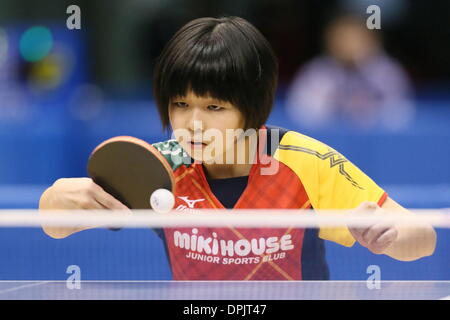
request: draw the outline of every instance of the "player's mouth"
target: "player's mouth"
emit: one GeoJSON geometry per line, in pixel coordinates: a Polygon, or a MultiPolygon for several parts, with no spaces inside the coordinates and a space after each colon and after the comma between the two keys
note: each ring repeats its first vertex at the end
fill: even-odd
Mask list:
{"type": "Polygon", "coordinates": [[[192,148],[202,148],[206,146],[208,144],[201,142],[190,141],[189,144],[191,147],[192,148]]]}

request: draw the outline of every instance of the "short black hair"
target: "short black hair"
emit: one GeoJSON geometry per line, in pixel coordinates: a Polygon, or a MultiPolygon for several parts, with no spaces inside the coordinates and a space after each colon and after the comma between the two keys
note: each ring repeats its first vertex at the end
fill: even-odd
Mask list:
{"type": "Polygon", "coordinates": [[[182,27],[167,43],[157,61],[154,69],[153,92],[164,129],[169,125],[168,107],[171,98],[186,95],[188,90],[192,90],[197,96],[209,96],[219,100],[228,102],[236,106],[241,112],[245,119],[245,129],[253,128],[258,129],[265,123],[270,114],[273,105],[278,79],[278,61],[268,41],[253,25],[243,18],[231,16],[217,18],[207,17],[193,20],[182,27]]]}

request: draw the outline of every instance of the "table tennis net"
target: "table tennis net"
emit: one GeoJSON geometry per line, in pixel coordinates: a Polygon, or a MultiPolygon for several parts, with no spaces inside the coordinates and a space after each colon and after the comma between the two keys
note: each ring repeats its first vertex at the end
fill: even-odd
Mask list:
{"type": "Polygon", "coordinates": [[[131,212],[84,210],[52,210],[48,211],[28,210],[0,210],[0,281],[66,280],[77,274],[83,281],[234,280],[327,280],[440,281],[450,281],[450,214],[448,210],[411,210],[412,215],[395,212],[376,214],[372,212],[291,210],[198,210],[187,212],[156,213],[150,210],[135,210],[131,212]],[[389,236],[389,226],[395,226],[397,233],[395,244],[388,248],[383,253],[371,251],[364,242],[365,237],[380,239],[389,236]],[[371,237],[367,234],[368,230],[375,233],[371,237]],[[69,235],[71,231],[84,229],[69,235]],[[437,239],[434,246],[434,234],[437,239]]]}

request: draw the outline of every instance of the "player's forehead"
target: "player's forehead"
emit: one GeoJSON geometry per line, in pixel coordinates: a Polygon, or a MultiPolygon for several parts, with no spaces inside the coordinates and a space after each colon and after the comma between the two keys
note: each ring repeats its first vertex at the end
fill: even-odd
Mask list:
{"type": "Polygon", "coordinates": [[[196,93],[195,91],[191,90],[186,90],[186,92],[182,94],[174,94],[170,99],[170,101],[182,100],[187,102],[207,104],[225,104],[230,106],[234,106],[231,102],[221,99],[213,94],[209,93],[196,93]]]}

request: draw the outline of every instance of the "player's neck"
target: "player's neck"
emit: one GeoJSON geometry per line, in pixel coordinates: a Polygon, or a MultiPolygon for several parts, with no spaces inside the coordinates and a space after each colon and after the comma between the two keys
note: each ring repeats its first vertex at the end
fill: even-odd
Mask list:
{"type": "Polygon", "coordinates": [[[220,179],[237,177],[249,175],[252,166],[255,159],[257,144],[257,138],[256,140],[246,137],[245,139],[235,145],[234,151],[228,158],[226,153],[222,155],[222,159],[221,163],[202,163],[206,174],[209,179],[220,179]]]}
{"type": "Polygon", "coordinates": [[[205,174],[207,175],[208,179],[221,179],[245,176],[249,175],[250,169],[251,171],[252,164],[208,164],[204,163],[203,166],[205,170],[205,174]]]}

